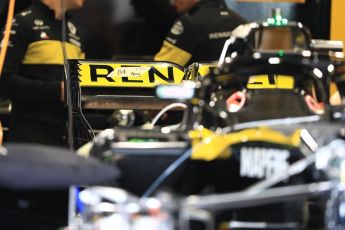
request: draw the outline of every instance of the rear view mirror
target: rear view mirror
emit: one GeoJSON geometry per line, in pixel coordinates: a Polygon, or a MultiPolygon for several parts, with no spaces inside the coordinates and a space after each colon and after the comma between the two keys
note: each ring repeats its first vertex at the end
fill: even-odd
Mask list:
{"type": "Polygon", "coordinates": [[[256,50],[261,51],[280,51],[278,50],[287,51],[293,51],[293,52],[306,50],[309,46],[308,42],[309,42],[306,36],[303,31],[299,27],[295,27],[281,26],[283,27],[275,26],[269,26],[256,31],[254,36],[255,40],[254,46],[256,50]]]}

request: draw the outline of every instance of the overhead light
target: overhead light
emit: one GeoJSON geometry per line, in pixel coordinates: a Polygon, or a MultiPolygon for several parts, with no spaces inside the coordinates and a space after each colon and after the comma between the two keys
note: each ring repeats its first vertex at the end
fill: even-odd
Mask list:
{"type": "Polygon", "coordinates": [[[318,77],[318,78],[322,78],[323,74],[322,74],[321,70],[317,69],[319,68],[314,68],[313,71],[314,75],[318,77]]]}
{"type": "Polygon", "coordinates": [[[310,57],[311,55],[311,51],[307,50],[303,50],[302,52],[302,56],[305,57],[310,57]]]}
{"type": "Polygon", "coordinates": [[[330,73],[334,71],[335,68],[334,65],[330,64],[327,68],[327,69],[330,73]]]}
{"type": "Polygon", "coordinates": [[[280,62],[280,58],[274,57],[273,58],[269,58],[268,62],[271,64],[279,64],[280,62]]]}

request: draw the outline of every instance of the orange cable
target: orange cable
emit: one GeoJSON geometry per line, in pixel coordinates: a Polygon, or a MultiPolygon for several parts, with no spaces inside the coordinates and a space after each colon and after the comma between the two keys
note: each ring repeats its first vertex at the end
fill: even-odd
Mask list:
{"type": "Polygon", "coordinates": [[[0,58],[0,78],[2,72],[4,61],[6,53],[10,35],[11,28],[14,12],[15,0],[10,0],[8,10],[7,19],[5,28],[4,35],[3,39],[1,43],[0,58]]]}
{"type": "Polygon", "coordinates": [[[0,120],[0,147],[2,145],[3,141],[3,128],[0,120]]]}

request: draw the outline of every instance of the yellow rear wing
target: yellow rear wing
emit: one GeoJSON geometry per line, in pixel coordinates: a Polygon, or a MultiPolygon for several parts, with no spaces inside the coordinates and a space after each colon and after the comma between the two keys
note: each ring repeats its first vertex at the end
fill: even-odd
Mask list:
{"type": "Polygon", "coordinates": [[[79,83],[80,87],[100,87],[115,88],[122,87],[145,88],[152,88],[160,84],[180,84],[184,78],[184,68],[173,63],[159,62],[146,62],[112,61],[87,61],[79,60],[79,83]]]}

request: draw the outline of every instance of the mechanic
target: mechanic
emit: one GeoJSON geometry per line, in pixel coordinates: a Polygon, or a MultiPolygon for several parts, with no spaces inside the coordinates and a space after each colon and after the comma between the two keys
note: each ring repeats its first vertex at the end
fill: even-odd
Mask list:
{"type": "MultiPolygon", "coordinates": [[[[64,86],[63,82],[64,74],[64,60],[62,38],[62,24],[63,12],[60,0],[35,0],[29,8],[15,16],[12,25],[12,29],[2,75],[0,81],[0,96],[12,100],[12,108],[10,119],[8,141],[13,142],[39,143],[43,144],[61,146],[66,144],[66,129],[67,111],[64,105],[64,86]]],[[[65,47],[68,58],[84,58],[84,53],[82,52],[81,41],[77,27],[67,18],[65,47]]],[[[84,0],[64,0],[65,3],[64,8],[67,10],[79,8],[83,6],[84,0]]]]}
{"type": "Polygon", "coordinates": [[[223,0],[173,0],[172,2],[178,13],[184,13],[184,15],[177,20],[171,29],[170,33],[164,41],[161,50],[155,55],[154,60],[157,61],[170,61],[178,64],[182,66],[186,66],[194,62],[206,62],[215,61],[219,59],[224,43],[230,36],[231,31],[239,25],[246,23],[246,20],[228,8],[223,0]]]}

